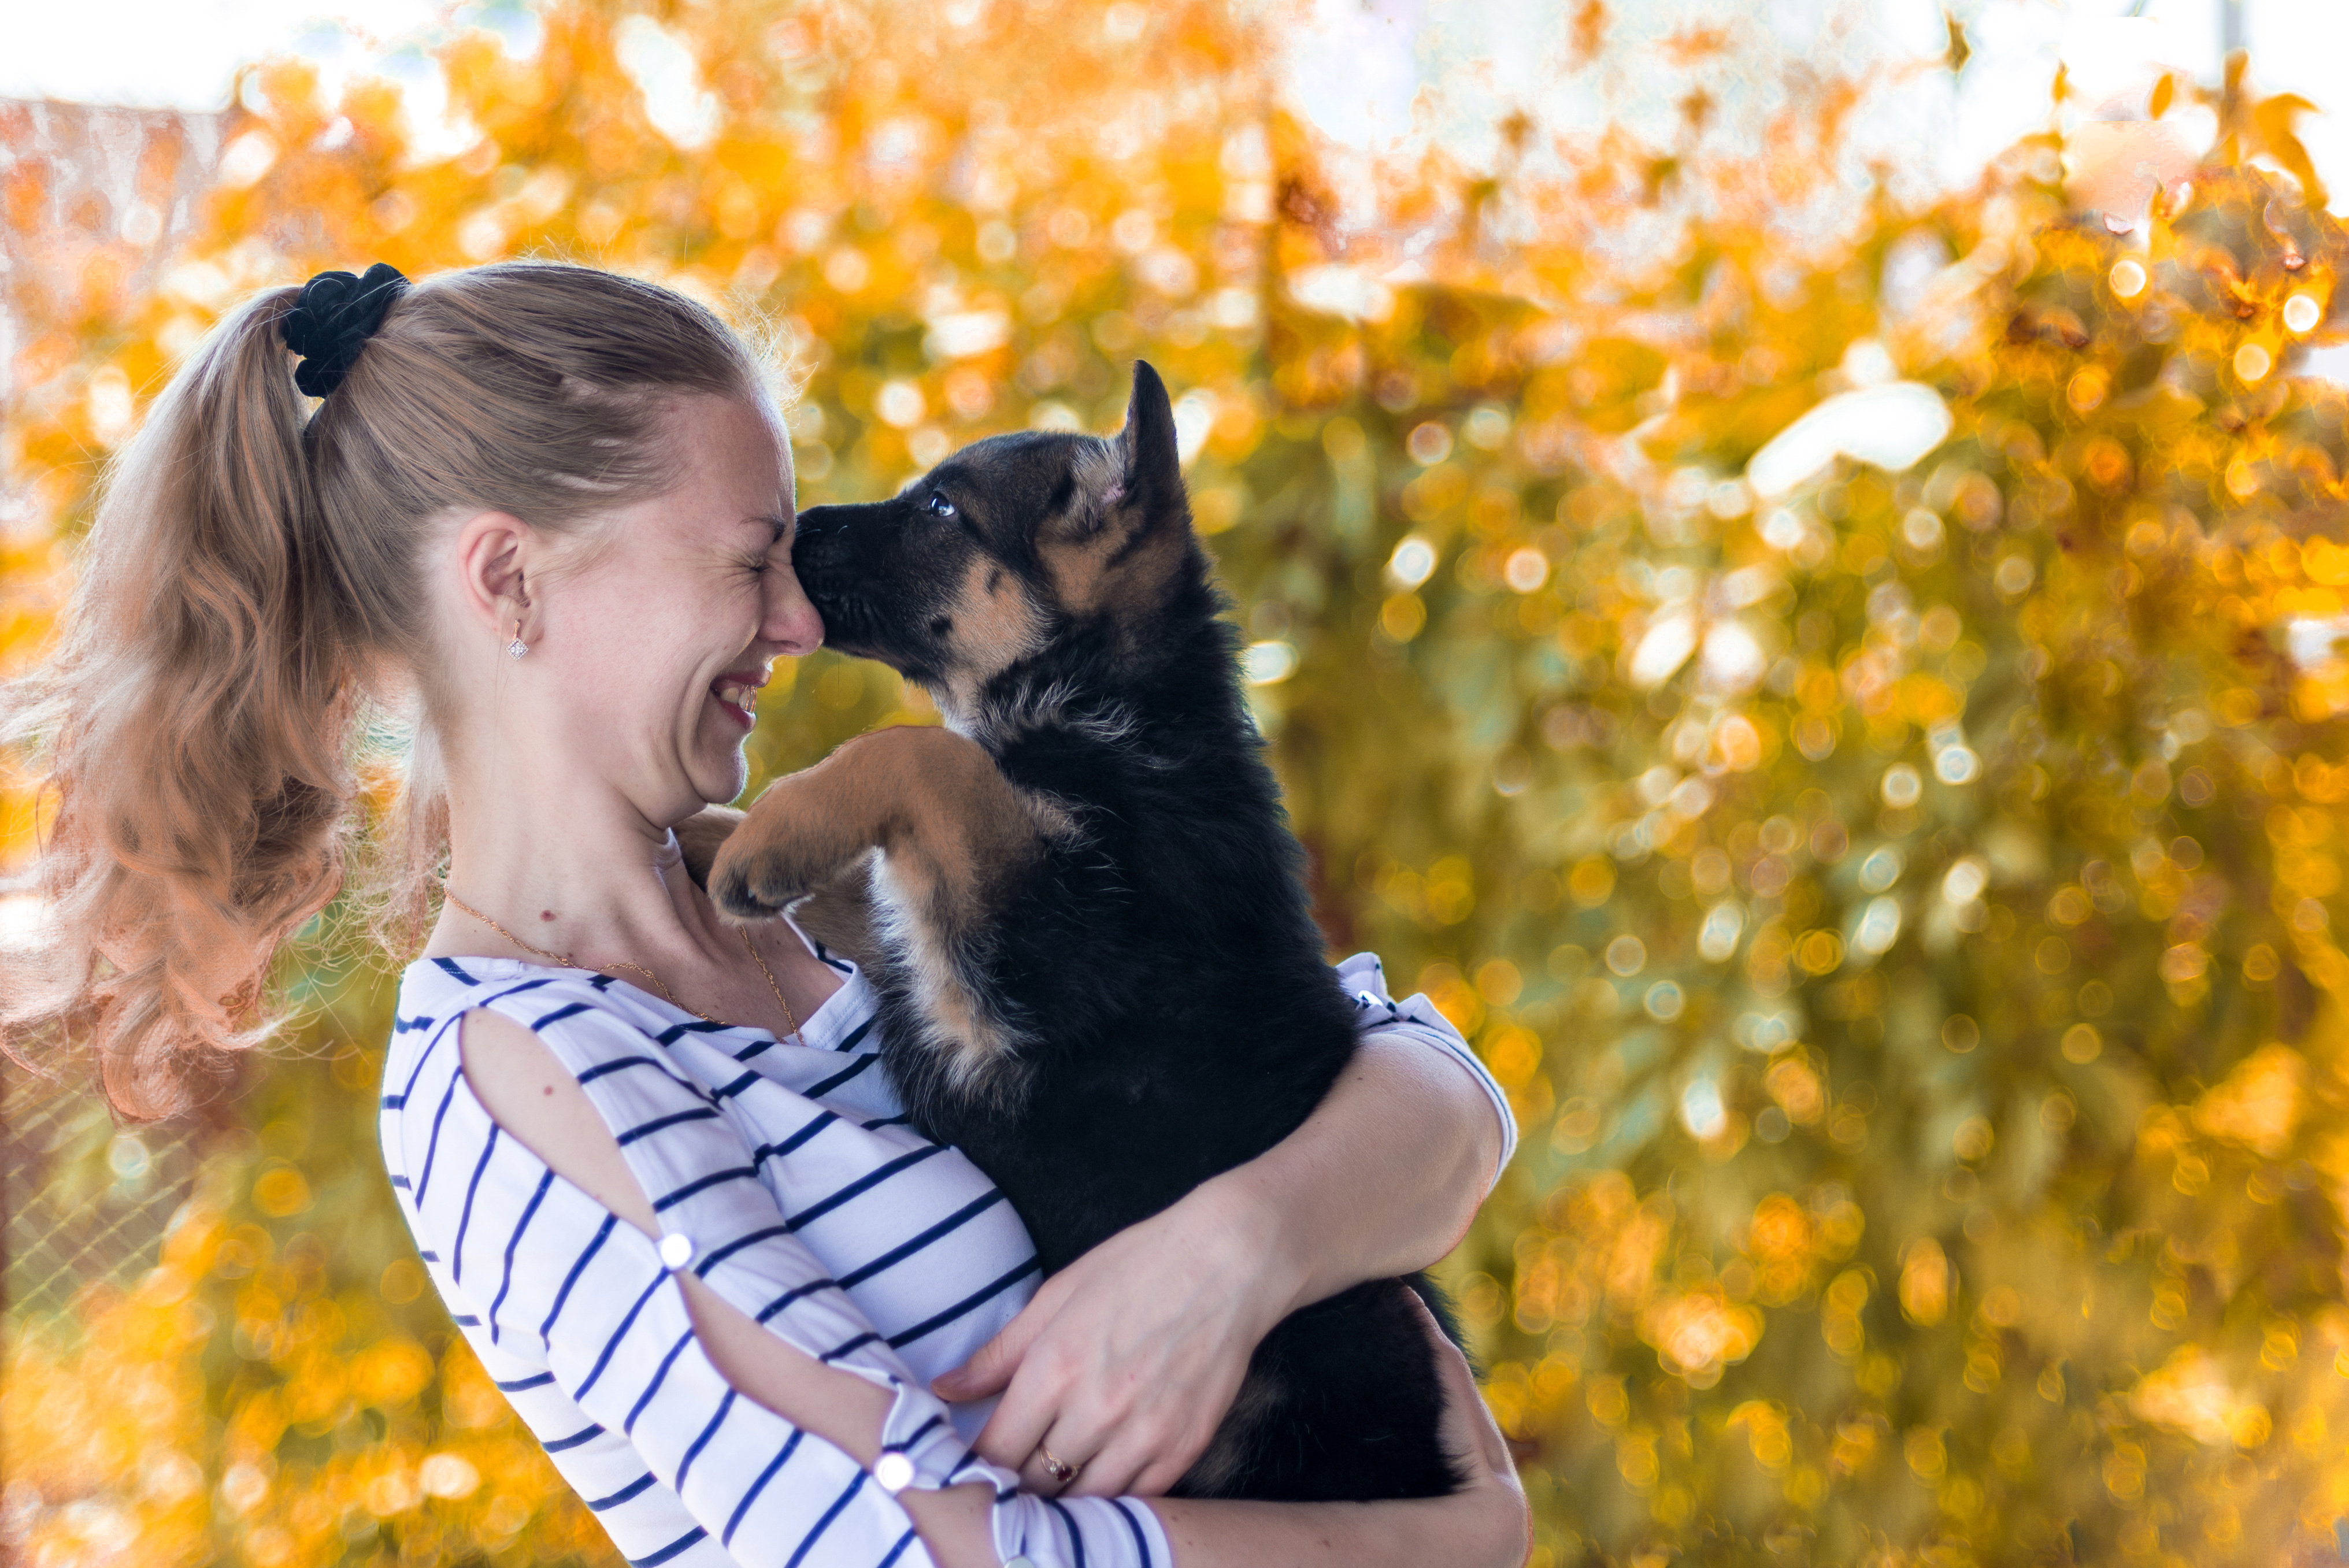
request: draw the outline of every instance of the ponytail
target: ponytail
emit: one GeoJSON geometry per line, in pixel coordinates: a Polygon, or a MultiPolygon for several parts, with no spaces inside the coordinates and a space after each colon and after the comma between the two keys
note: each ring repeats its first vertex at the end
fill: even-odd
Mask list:
{"type": "Polygon", "coordinates": [[[270,1034],[265,980],[276,950],[341,887],[363,674],[394,679],[415,704],[415,762],[392,813],[409,840],[390,856],[378,902],[410,934],[426,907],[424,877],[444,851],[447,810],[437,787],[435,635],[422,581],[429,547],[452,515],[496,508],[558,533],[666,486],[672,471],[659,421],[662,392],[762,397],[762,370],[740,339],[705,308],[657,286],[577,266],[503,263],[437,275],[404,293],[316,411],[297,387],[283,329],[301,291],[277,288],[244,303],[183,364],[106,474],[57,650],[42,666],[0,693],[0,742],[36,750],[47,826],[31,878],[44,913],[29,942],[0,950],[0,1052],[24,1063],[52,1047],[86,1048],[118,1113],[145,1119],[185,1110],[222,1084],[238,1057],[270,1034]]]}
{"type": "Polygon", "coordinates": [[[36,875],[47,908],[32,946],[7,954],[0,976],[0,1037],[16,1057],[25,1039],[67,1032],[92,1049],[107,1097],[126,1115],[149,1119],[181,1109],[254,1038],[265,967],[282,939],[332,898],[339,881],[336,831],[352,790],[344,755],[351,694],[323,532],[303,447],[304,406],[294,387],[279,325],[296,292],[285,288],[251,300],[213,333],[169,387],[107,473],[58,653],[9,694],[0,736],[45,742],[50,821],[36,875]]]}

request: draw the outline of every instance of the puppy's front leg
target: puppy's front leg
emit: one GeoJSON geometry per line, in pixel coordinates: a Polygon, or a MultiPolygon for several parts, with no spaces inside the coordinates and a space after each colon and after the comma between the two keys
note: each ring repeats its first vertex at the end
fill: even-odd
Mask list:
{"type": "Polygon", "coordinates": [[[718,852],[709,882],[719,905],[740,918],[772,914],[825,884],[853,861],[876,847],[885,851],[887,877],[896,899],[949,941],[959,942],[985,918],[993,884],[1036,852],[1040,841],[1030,812],[981,747],[943,728],[909,727],[881,730],[847,742],[817,766],[779,780],[764,792],[718,852]]]}
{"type": "Polygon", "coordinates": [[[743,820],[744,813],[728,807],[709,805],[672,829],[683,853],[685,869],[695,882],[706,890],[709,885],[709,872],[718,851],[743,820]]]}

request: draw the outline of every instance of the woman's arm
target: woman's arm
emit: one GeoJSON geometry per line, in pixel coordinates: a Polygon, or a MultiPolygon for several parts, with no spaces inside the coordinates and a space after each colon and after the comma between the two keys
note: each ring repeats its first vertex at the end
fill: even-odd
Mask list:
{"type": "MultiPolygon", "coordinates": [[[[1154,1503],[1180,1568],[1340,1563],[1414,1568],[1441,1555],[1467,1568],[1506,1568],[1522,1559],[1525,1510],[1506,1451],[1456,1351],[1442,1345],[1448,1394],[1447,1437],[1471,1479],[1462,1492],[1445,1499],[1381,1504],[1250,1504],[1185,1501],[1154,1503]]],[[[465,1078],[491,1119],[558,1173],[650,1238],[660,1223],[605,1124],[572,1074],[527,1027],[492,1012],[468,1015],[460,1043],[465,1078]]],[[[881,1454],[881,1431],[895,1398],[888,1389],[824,1364],[771,1332],[688,1269],[676,1274],[701,1352],[732,1388],[872,1469],[881,1454]]],[[[991,1568],[999,1562],[993,1489],[968,1484],[930,1490],[910,1485],[895,1495],[936,1560],[947,1568],[991,1568]]]]}
{"type": "Polygon", "coordinates": [[[1040,1446],[1084,1469],[1068,1491],[1089,1495],[1166,1492],[1205,1449],[1237,1391],[1257,1343],[1288,1313],[1365,1280],[1404,1274],[1434,1263],[1456,1244],[1492,1181],[1506,1136],[1484,1084],[1444,1052],[1394,1033],[1368,1035],[1331,1091],[1298,1131],[1261,1157],[1206,1181],[1170,1209],[1112,1237],[1045,1283],[1020,1315],[965,1366],[934,1385],[943,1397],[959,1401],[1005,1392],[977,1448],[1041,1491],[1054,1490],[1037,1456],[1040,1446]]]}

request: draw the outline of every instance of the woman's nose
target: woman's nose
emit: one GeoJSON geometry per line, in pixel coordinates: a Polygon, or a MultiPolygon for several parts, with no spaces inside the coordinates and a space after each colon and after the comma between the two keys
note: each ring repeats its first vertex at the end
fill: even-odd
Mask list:
{"type": "Polygon", "coordinates": [[[777,645],[781,651],[792,656],[801,656],[812,652],[823,642],[823,627],[821,616],[798,581],[797,574],[787,568],[767,573],[771,587],[761,633],[761,638],[777,645]]]}

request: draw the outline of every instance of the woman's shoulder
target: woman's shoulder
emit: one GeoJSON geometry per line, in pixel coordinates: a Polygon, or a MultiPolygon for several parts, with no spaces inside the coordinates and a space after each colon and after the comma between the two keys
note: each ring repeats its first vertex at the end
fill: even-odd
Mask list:
{"type": "MultiPolygon", "coordinates": [[[[666,1047],[690,1037],[738,1058],[761,1055],[783,1042],[763,1029],[705,1020],[611,975],[503,957],[440,956],[418,959],[403,971],[395,1013],[394,1050],[409,1040],[420,1047],[438,1040],[454,1019],[474,1009],[492,1009],[542,1035],[587,1036],[611,1048],[645,1041],[666,1047]]],[[[829,959],[845,978],[788,1043],[825,1054],[871,1049],[875,1000],[862,975],[852,966],[829,959]]]]}
{"type": "Polygon", "coordinates": [[[402,973],[396,1008],[395,1037],[438,1032],[440,1026],[468,1011],[491,1006],[534,1027],[533,1016],[561,1012],[566,1018],[593,1011],[637,1025],[653,1022],[611,976],[579,969],[561,968],[514,959],[482,956],[439,956],[416,959],[402,973]]]}

